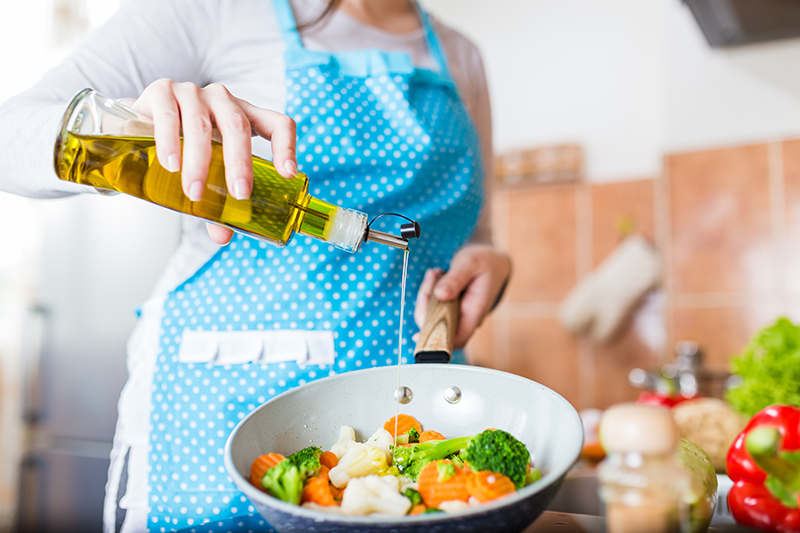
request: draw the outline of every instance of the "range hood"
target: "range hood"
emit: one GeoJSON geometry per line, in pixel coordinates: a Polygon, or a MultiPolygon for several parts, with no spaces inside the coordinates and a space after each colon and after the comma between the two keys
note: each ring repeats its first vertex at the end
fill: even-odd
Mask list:
{"type": "Polygon", "coordinates": [[[716,47],[724,47],[796,37],[800,37],[800,0],[684,0],[693,14],[711,46],[716,47]]]}

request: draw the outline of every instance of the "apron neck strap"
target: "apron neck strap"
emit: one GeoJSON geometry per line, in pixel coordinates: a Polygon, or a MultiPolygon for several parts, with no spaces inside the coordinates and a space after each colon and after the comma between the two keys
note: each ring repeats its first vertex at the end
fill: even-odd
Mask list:
{"type": "Polygon", "coordinates": [[[289,0],[272,0],[273,8],[275,12],[279,28],[286,45],[289,50],[301,50],[304,48],[302,42],[299,32],[298,33],[296,22],[289,0]]]}
{"type": "Polygon", "coordinates": [[[444,49],[438,34],[434,29],[427,12],[423,9],[416,0],[415,5],[423,27],[426,42],[429,51],[434,61],[438,66],[440,72],[440,76],[445,80],[451,83],[453,82],[449,69],[448,63],[444,49]]]}
{"type": "MultiPolygon", "coordinates": [[[[416,0],[414,4],[421,21],[428,50],[439,69],[439,75],[445,80],[452,83],[452,78],[448,67],[448,63],[443,46],[437,32],[435,31],[428,15],[416,0]]],[[[277,19],[278,25],[287,48],[291,51],[304,51],[304,47],[289,0],[272,0],[277,19]]]]}

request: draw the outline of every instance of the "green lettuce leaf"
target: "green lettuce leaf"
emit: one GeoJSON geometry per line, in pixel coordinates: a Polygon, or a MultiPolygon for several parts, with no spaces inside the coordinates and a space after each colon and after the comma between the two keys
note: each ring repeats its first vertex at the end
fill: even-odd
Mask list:
{"type": "Polygon", "coordinates": [[[747,415],[751,416],[767,406],[778,404],[800,406],[800,328],[785,318],[779,318],[774,325],[764,328],[754,336],[742,353],[731,359],[731,372],[741,377],[741,383],[726,393],[726,399],[734,408],[747,415]]]}

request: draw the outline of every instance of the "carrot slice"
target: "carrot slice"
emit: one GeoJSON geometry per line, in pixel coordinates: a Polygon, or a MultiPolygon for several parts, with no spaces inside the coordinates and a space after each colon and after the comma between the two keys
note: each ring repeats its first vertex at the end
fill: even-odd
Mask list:
{"type": "Polygon", "coordinates": [[[505,475],[488,471],[480,471],[468,473],[466,484],[466,489],[471,496],[475,497],[478,501],[483,502],[489,501],[506,495],[515,492],[515,487],[512,481],[505,475]]]}
{"type": "Polygon", "coordinates": [[[432,440],[446,440],[444,436],[436,431],[431,430],[427,430],[420,433],[419,440],[420,443],[432,440]]]}
{"type": "Polygon", "coordinates": [[[326,451],[321,454],[320,460],[321,466],[325,466],[329,469],[334,468],[338,463],[338,458],[332,451],[326,451]]]}
{"type": "Polygon", "coordinates": [[[424,513],[427,508],[424,504],[418,504],[413,507],[409,513],[409,515],[416,515],[424,513]]]}
{"type": "Polygon", "coordinates": [[[444,501],[458,500],[463,501],[467,501],[470,495],[466,488],[467,474],[460,470],[449,460],[440,460],[428,463],[421,471],[418,477],[418,489],[427,507],[437,507],[444,501]],[[440,476],[439,465],[444,466],[448,464],[455,467],[455,474],[445,480],[440,480],[440,476]]]}
{"type": "Polygon", "coordinates": [[[255,459],[251,466],[250,483],[261,490],[263,490],[262,479],[267,471],[285,459],[283,455],[275,453],[267,453],[269,454],[261,455],[255,459]]]}
{"type": "Polygon", "coordinates": [[[321,465],[320,467],[319,476],[329,480],[329,473],[330,469],[326,466],[325,465],[321,465]]]}
{"type": "Polygon", "coordinates": [[[337,504],[330,489],[330,485],[328,479],[317,476],[308,479],[303,488],[301,502],[304,503],[310,502],[325,506],[335,506],[337,504]]]}
{"type": "MultiPolygon", "coordinates": [[[[397,418],[397,434],[402,435],[414,428],[418,433],[422,433],[422,425],[413,417],[406,414],[399,414],[397,418]]],[[[395,438],[395,417],[391,417],[384,425],[384,429],[390,433],[395,438]]]]}

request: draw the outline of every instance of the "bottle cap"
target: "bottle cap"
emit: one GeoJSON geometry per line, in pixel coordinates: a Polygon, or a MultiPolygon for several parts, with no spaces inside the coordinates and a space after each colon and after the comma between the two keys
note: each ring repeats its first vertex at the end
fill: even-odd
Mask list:
{"type": "Polygon", "coordinates": [[[623,403],[612,407],[605,411],[601,420],[599,430],[600,443],[608,453],[640,453],[644,455],[660,455],[672,453],[676,450],[679,439],[678,431],[669,409],[663,407],[630,403],[623,403]]]}
{"type": "Polygon", "coordinates": [[[419,224],[415,221],[407,223],[401,225],[401,235],[404,239],[408,240],[414,238],[420,238],[421,230],[419,224]]]}

